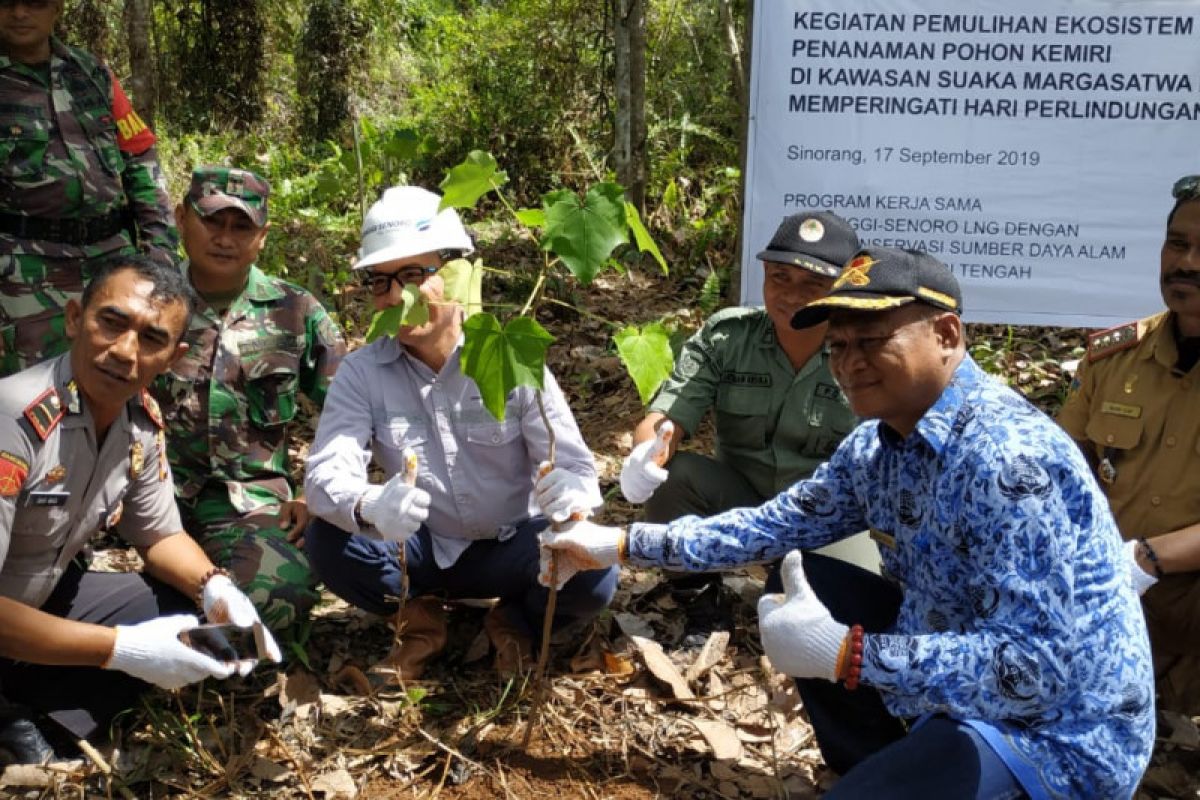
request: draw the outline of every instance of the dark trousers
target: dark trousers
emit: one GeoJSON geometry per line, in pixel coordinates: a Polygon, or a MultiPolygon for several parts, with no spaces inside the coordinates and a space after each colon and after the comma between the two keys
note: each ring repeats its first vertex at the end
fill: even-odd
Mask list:
{"type": "MultiPolygon", "coordinates": [[[[549,591],[536,582],[539,569],[538,533],[545,529],[548,521],[538,516],[519,525],[515,534],[505,541],[485,540],[474,542],[450,568],[442,569],[435,562],[431,534],[424,525],[405,543],[410,597],[432,595],[453,599],[500,597],[506,616],[534,639],[539,640],[549,591]]],[[[351,605],[382,615],[394,614],[398,605],[387,597],[398,597],[403,589],[397,544],[350,533],[316,517],[305,531],[305,547],[313,570],[331,591],[351,605]]],[[[589,621],[609,604],[616,589],[618,570],[614,568],[577,573],[557,594],[554,630],[589,621]]]]}
{"type": "MultiPolygon", "coordinates": [[[[139,696],[150,688],[149,684],[121,672],[81,666],[45,666],[0,657],[0,699],[10,704],[23,706],[50,717],[77,738],[104,737],[116,715],[136,705],[139,696]]],[[[90,572],[73,565],[65,574],[41,610],[49,614],[71,620],[110,626],[134,624],[165,615],[197,612],[194,602],[176,590],[153,578],[139,573],[112,573],[90,572]]]]}
{"type": "MultiPolygon", "coordinates": [[[[863,683],[854,691],[845,690],[844,685],[819,679],[796,679],[796,683],[826,765],[843,776],[826,798],[976,798],[996,800],[1026,796],[1011,772],[985,741],[970,727],[944,717],[932,717],[908,731],[905,723],[889,714],[878,691],[863,683]]],[[[812,553],[804,553],[805,574],[813,590],[835,619],[847,625],[861,624],[867,633],[885,631],[894,623],[902,600],[900,589],[882,577],[839,559],[812,553]]],[[[777,568],[768,577],[766,592],[783,591],[777,568]]]]}

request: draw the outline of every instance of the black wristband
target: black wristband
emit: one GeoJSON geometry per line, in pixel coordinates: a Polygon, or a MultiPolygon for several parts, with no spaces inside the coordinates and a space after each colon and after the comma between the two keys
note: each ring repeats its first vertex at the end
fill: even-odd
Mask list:
{"type": "Polygon", "coordinates": [[[1139,538],[1137,541],[1142,551],[1150,563],[1154,571],[1156,578],[1162,579],[1165,575],[1156,552],[1145,538],[1139,538]]]}

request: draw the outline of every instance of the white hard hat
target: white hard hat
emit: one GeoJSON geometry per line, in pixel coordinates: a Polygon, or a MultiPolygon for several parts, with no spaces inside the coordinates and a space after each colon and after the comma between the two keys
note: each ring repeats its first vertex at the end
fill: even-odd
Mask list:
{"type": "Polygon", "coordinates": [[[440,195],[413,185],[387,188],[382,198],[371,206],[364,220],[358,261],[353,265],[356,270],[394,260],[442,250],[458,250],[466,254],[473,252],[473,245],[454,208],[447,208],[439,212],[440,195]]]}

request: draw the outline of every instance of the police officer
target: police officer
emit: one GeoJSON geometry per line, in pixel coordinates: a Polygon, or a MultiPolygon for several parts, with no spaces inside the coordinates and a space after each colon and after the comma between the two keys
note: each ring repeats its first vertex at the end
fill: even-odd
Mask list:
{"type": "MultiPolygon", "coordinates": [[[[429,660],[446,643],[443,598],[500,598],[500,604],[485,617],[485,628],[497,650],[496,667],[502,672],[521,670],[532,653],[532,643],[541,630],[549,593],[537,583],[540,555],[537,535],[548,527],[547,515],[563,520],[602,504],[594,463],[562,393],[547,369],[541,397],[556,438],[556,465],[534,482],[550,452],[550,439],[533,389],[523,385],[508,395],[504,422],[497,421],[484,406],[478,387],[461,369],[463,309],[444,295],[443,264],[451,256],[472,251],[472,244],[453,208],[439,210],[440,196],[418,187],[393,187],[371,208],[364,221],[359,269],[379,311],[400,305],[404,290],[417,286],[428,307],[428,320],[377,340],[346,357],[333,383],[308,460],[306,487],[314,519],[305,534],[305,545],[315,571],[330,590],[356,607],[392,616],[402,639],[381,665],[408,681],[419,676],[429,660]],[[383,483],[371,483],[367,469],[373,455],[386,476],[383,483]],[[416,457],[415,472],[406,463],[406,450],[416,457]],[[409,592],[402,607],[395,601],[409,592]]],[[[557,596],[555,628],[587,622],[608,604],[616,588],[615,568],[579,574],[557,596]]]]}
{"type": "Polygon", "coordinates": [[[254,263],[268,235],[268,183],[254,172],[207,165],[194,170],[187,195],[175,210],[187,257],[185,271],[200,300],[184,338],[190,349],[151,387],[167,419],[168,452],[185,527],[215,563],[227,568],[258,606],[265,622],[277,632],[304,618],[318,598],[305,555],[289,538],[298,538],[308,521],[306,505],[292,485],[287,447],[287,431],[297,412],[299,392],[320,407],[345,349],[343,337],[320,303],[305,289],[263,273],[254,263]]]}
{"type": "MultiPolygon", "coordinates": [[[[623,465],[619,483],[627,500],[645,504],[645,520],[662,523],[692,514],[707,516],[737,506],[756,506],[801,478],[809,476],[853,427],[855,420],[829,370],[828,355],[823,346],[824,325],[797,331],[789,325],[795,311],[826,295],[844,264],[860,246],[856,233],[845,220],[831,212],[804,212],[784,218],[766,249],[758,254],[764,265],[763,307],[732,307],[718,312],[686,342],[670,376],[651,403],[649,412],[634,430],[634,446],[623,465]],[[715,417],[716,449],[713,456],[676,450],[684,438],[694,432],[711,409],[715,417]]],[[[685,635],[695,637],[728,624],[729,612],[719,592],[720,576],[667,574],[670,587],[685,600],[685,635]]]]}
{"type": "Polygon", "coordinates": [[[1177,180],[1161,252],[1160,287],[1167,310],[1145,319],[1090,335],[1088,348],[1059,417],[1060,424],[1079,443],[1093,464],[1127,545],[1132,579],[1141,591],[1150,634],[1161,706],[1190,715],[1200,714],[1200,370],[1196,366],[1200,356],[1200,175],[1177,180]]]}
{"type": "MultiPolygon", "coordinates": [[[[161,413],[144,390],[149,382],[188,347],[180,341],[189,313],[191,293],[177,270],[136,255],[101,267],[80,300],[67,301],[66,332],[72,341],[70,352],[0,381],[0,762],[31,762],[54,757],[52,727],[45,714],[79,739],[105,733],[115,714],[130,707],[149,682],[170,689],[207,677],[225,677],[254,665],[219,662],[182,644],[178,634],[196,626],[198,608],[210,621],[252,626],[259,620],[250,601],[181,528],[164,448],[161,413]],[[89,538],[102,529],[114,530],[138,549],[146,568],[142,573],[90,572],[82,555],[89,538]]],[[[279,651],[267,633],[267,648],[278,661],[279,651]]]]}
{"type": "Polygon", "coordinates": [[[177,238],[156,154],[154,135],[137,115],[113,74],[88,53],[65,45],[51,35],[62,8],[62,0],[0,0],[0,376],[9,374],[68,349],[63,329],[63,312],[67,299],[78,298],[89,276],[91,260],[104,255],[142,251],[165,264],[174,263],[177,238]]]}

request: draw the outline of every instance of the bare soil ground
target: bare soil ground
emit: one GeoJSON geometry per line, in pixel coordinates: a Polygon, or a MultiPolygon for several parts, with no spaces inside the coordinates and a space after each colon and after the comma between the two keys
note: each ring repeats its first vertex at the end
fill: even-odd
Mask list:
{"type": "MultiPolygon", "coordinates": [[[[654,798],[815,798],[836,779],[824,767],[790,681],[769,669],[758,643],[754,607],[761,585],[761,571],[728,576],[720,597],[732,625],[705,640],[684,639],[684,609],[653,572],[628,570],[613,606],[586,635],[552,649],[549,692],[527,749],[523,747],[534,688],[525,680],[503,680],[494,673],[481,628],[482,608],[453,608],[450,645],[422,683],[378,688],[366,676],[369,666],[387,652],[392,635],[382,619],[354,610],[329,595],[319,608],[305,642],[294,647],[283,670],[261,669],[247,680],[150,695],[143,708],[125,720],[115,745],[77,761],[40,768],[10,768],[0,779],[0,796],[30,798],[127,797],[415,798],[456,800],[543,797],[631,800],[654,798]]],[[[635,391],[606,342],[606,324],[558,310],[544,324],[562,334],[552,353],[553,364],[601,469],[608,504],[603,519],[612,523],[631,521],[636,511],[621,500],[616,480],[632,427],[643,412],[635,391]]],[[[1080,332],[975,326],[976,357],[1053,412],[1066,386],[1060,363],[1081,353],[1080,332]]],[[[666,313],[693,327],[701,320],[695,305],[698,285],[636,275],[603,279],[579,301],[600,318],[618,321],[666,313]]],[[[1177,719],[1172,740],[1161,742],[1139,800],[1200,797],[1200,741],[1191,720],[1177,719]]],[[[104,553],[112,568],[130,566],[127,550],[104,553]]],[[[712,438],[703,430],[692,445],[705,448],[712,438]]]]}

